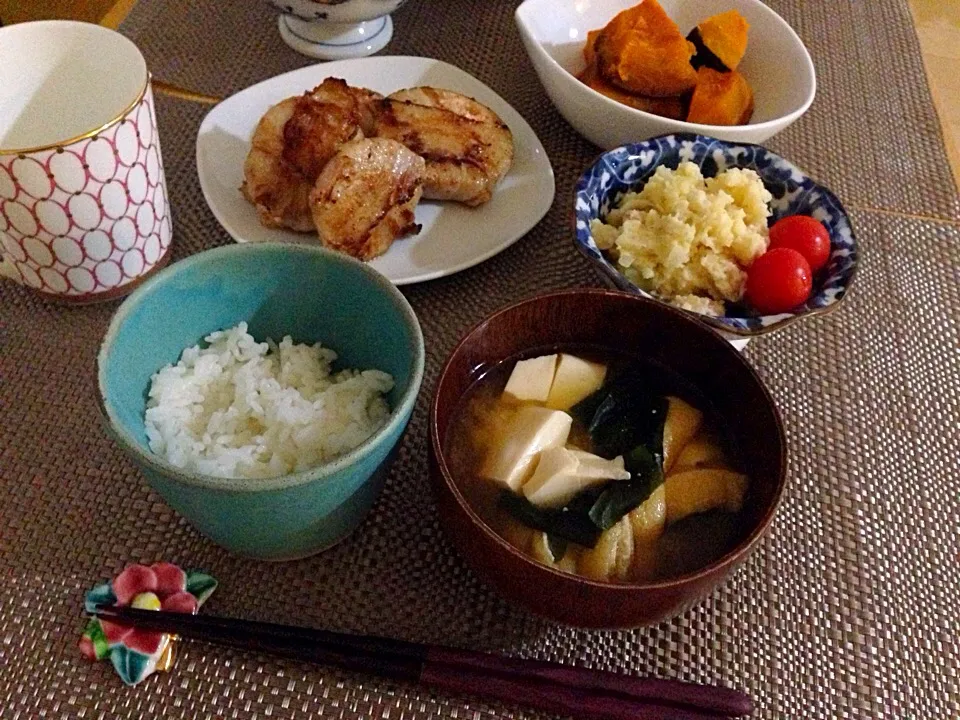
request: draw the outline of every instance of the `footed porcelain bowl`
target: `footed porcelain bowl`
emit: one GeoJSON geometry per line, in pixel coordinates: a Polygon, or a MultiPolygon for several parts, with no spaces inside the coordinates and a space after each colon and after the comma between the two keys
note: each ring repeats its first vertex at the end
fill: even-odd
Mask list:
{"type": "Polygon", "coordinates": [[[836,196],[787,160],[758,145],[729,142],[694,134],[672,134],[625,146],[603,153],[581,177],[575,187],[576,246],[584,256],[597,266],[607,280],[617,288],[663,302],[635,285],[617,269],[616,264],[600,251],[590,231],[590,220],[604,217],[626,192],[639,190],[660,165],[675,169],[683,161],[692,161],[700,167],[704,177],[711,177],[729,168],[748,168],[756,171],[772,195],[770,225],[785,216],[800,214],[812,216],[824,224],[830,234],[831,252],[828,264],[814,275],[813,289],[808,301],[792,311],[775,315],[758,315],[742,307],[722,318],[693,313],[698,319],[730,336],[749,337],[777,330],[801,318],[825,313],[837,308],[845,297],[854,279],[858,260],[856,240],[848,217],[836,196]]]}
{"type": "Polygon", "coordinates": [[[368,56],[384,48],[392,37],[393,27],[390,14],[404,4],[405,0],[269,0],[270,4],[282,11],[278,23],[281,37],[294,50],[311,57],[324,60],[342,59],[368,56]]]}

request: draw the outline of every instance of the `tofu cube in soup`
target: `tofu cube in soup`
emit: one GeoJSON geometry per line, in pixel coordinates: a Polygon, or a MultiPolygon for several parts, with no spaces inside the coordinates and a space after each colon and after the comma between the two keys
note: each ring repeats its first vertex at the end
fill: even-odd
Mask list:
{"type": "Polygon", "coordinates": [[[606,366],[600,363],[588,361],[573,355],[564,353],[559,356],[556,372],[546,402],[548,407],[560,410],[567,410],[602,387],[607,371],[606,366]]]}
{"type": "Polygon", "coordinates": [[[565,445],[572,425],[572,417],[566,413],[549,409],[541,406],[530,405],[522,407],[508,420],[500,430],[498,441],[492,444],[480,474],[514,491],[518,491],[533,472],[539,453],[550,448],[565,445]]]}
{"type": "Polygon", "coordinates": [[[515,364],[503,393],[517,400],[545,403],[548,408],[559,410],[567,410],[600,388],[603,384],[606,374],[606,366],[600,363],[592,362],[567,353],[545,355],[519,361],[515,364]]]}
{"type": "MultiPolygon", "coordinates": [[[[726,552],[736,540],[748,483],[747,476],[733,469],[719,418],[664,390],[684,385],[669,369],[610,352],[587,350],[584,357],[562,352],[506,362],[484,375],[470,391],[453,427],[450,456],[469,501],[502,537],[533,559],[552,568],[594,580],[613,582],[655,580],[675,576],[706,565],[726,552]]],[[[697,393],[692,389],[684,396],[696,402],[697,393]]]]}
{"type": "Polygon", "coordinates": [[[554,379],[558,356],[554,354],[517,361],[504,390],[504,394],[523,401],[547,402],[554,379]]]}
{"type": "Polygon", "coordinates": [[[561,507],[587,488],[603,484],[611,480],[629,480],[632,474],[624,468],[623,456],[608,460],[587,452],[557,446],[542,452],[533,475],[523,486],[523,493],[530,502],[541,507],[561,507]]]}

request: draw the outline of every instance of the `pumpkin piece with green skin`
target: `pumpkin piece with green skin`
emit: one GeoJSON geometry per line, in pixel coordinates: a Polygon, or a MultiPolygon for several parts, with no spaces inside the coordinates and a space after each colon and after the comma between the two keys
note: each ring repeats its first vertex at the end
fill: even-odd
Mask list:
{"type": "Polygon", "coordinates": [[[721,72],[735,70],[746,53],[749,25],[744,17],[734,9],[711,17],[702,22],[688,34],[687,40],[695,46],[696,52],[691,62],[695,69],[705,66],[721,72]]]}

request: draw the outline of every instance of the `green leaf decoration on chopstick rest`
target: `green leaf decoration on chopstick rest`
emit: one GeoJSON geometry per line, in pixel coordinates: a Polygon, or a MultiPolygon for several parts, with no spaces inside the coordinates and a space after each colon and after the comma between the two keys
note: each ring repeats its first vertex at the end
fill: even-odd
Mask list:
{"type": "MultiPolygon", "coordinates": [[[[194,614],[219,585],[211,575],[196,571],[186,573],[179,566],[166,562],[156,562],[149,566],[136,563],[129,565],[109,583],[97,585],[85,595],[85,609],[91,613],[101,606],[131,607],[143,610],[156,610],[194,614]]],[[[129,685],[135,685],[154,672],[169,670],[174,660],[174,648],[170,634],[140,628],[126,624],[93,619],[88,624],[79,642],[79,649],[84,656],[93,660],[109,658],[121,679],[129,685]]]]}
{"type": "Polygon", "coordinates": [[[93,658],[97,660],[101,660],[107,657],[110,653],[110,649],[109,644],[100,622],[98,618],[92,618],[88,623],[84,631],[83,636],[89,643],[89,650],[92,650],[93,658]]]}
{"type": "Polygon", "coordinates": [[[85,611],[91,613],[95,611],[98,606],[110,606],[116,604],[117,600],[110,583],[108,582],[96,586],[85,594],[85,611]]]}
{"type": "Polygon", "coordinates": [[[193,571],[186,572],[186,590],[196,598],[198,605],[202,605],[207,600],[217,587],[218,583],[212,576],[201,572],[193,571]]]}
{"type": "Polygon", "coordinates": [[[154,672],[156,664],[154,658],[131,649],[123,645],[117,645],[111,651],[111,661],[116,671],[124,683],[131,686],[137,684],[154,672]]]}

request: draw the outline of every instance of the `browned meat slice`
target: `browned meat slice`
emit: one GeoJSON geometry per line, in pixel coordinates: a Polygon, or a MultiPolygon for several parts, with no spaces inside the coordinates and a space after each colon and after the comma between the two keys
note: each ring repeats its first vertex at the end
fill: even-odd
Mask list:
{"type": "Polygon", "coordinates": [[[287,99],[272,107],[259,122],[251,140],[251,148],[244,166],[244,181],[241,190],[246,198],[255,205],[261,222],[264,226],[286,228],[301,232],[314,231],[309,204],[309,192],[324,166],[343,144],[364,137],[364,128],[372,131],[373,123],[372,103],[381,98],[377,93],[361,88],[351,88],[342,79],[329,78],[320,85],[301,96],[287,99]]]}
{"type": "Polygon", "coordinates": [[[499,116],[488,107],[468,96],[455,92],[443,89],[426,86],[421,86],[397,91],[389,95],[390,99],[431,107],[438,107],[475,121],[503,124],[499,116]]]}
{"type": "Polygon", "coordinates": [[[312,185],[296,168],[283,160],[284,144],[284,127],[294,112],[298,98],[288,98],[269,109],[258,123],[251,140],[251,147],[244,164],[244,180],[241,190],[246,199],[255,206],[260,222],[267,227],[286,228],[300,232],[309,232],[314,229],[309,206],[309,195],[312,185]]]}
{"type": "Polygon", "coordinates": [[[321,241],[326,247],[344,252],[364,261],[385,253],[395,239],[420,230],[414,219],[414,210],[421,197],[424,168],[424,160],[399,143],[388,139],[375,138],[356,141],[344,145],[325,166],[310,194],[312,217],[321,241]]]}
{"type": "Polygon", "coordinates": [[[494,189],[511,167],[514,152],[512,134],[507,126],[488,108],[464,95],[434,88],[414,88],[397,93],[377,104],[375,135],[396,140],[423,157],[426,162],[423,193],[426,198],[458,201],[473,206],[488,202],[494,189]]]}
{"type": "Polygon", "coordinates": [[[334,155],[342,144],[363,137],[371,131],[373,126],[372,103],[381,96],[366,89],[349,87],[343,79],[328,78],[320,85],[298,98],[294,112],[284,127],[284,142],[283,159],[294,166],[310,181],[315,180],[328,160],[334,155]]]}
{"type": "Polygon", "coordinates": [[[374,124],[374,107],[375,101],[382,99],[382,95],[369,89],[350,86],[343,79],[335,78],[327,78],[323,83],[308,93],[313,100],[324,103],[333,104],[354,113],[364,135],[369,136],[373,134],[374,124]]]}

